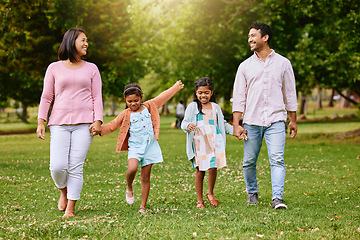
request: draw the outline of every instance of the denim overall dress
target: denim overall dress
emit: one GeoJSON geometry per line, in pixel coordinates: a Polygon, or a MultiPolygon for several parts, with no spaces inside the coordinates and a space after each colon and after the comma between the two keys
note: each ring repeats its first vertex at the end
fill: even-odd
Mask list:
{"type": "Polygon", "coordinates": [[[139,160],[139,166],[143,167],[147,165],[156,163],[163,162],[162,153],[158,141],[154,139],[154,134],[153,127],[151,119],[151,115],[146,107],[142,105],[144,108],[141,112],[131,113],[130,118],[130,130],[129,128],[130,136],[128,142],[129,146],[128,159],[133,158],[139,160]]]}

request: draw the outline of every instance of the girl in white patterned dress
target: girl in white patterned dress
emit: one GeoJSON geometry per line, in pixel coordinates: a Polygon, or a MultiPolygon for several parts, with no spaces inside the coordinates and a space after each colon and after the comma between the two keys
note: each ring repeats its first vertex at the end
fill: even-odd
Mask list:
{"type": "Polygon", "coordinates": [[[215,185],[217,173],[217,169],[226,166],[225,146],[226,144],[226,133],[233,135],[233,127],[224,120],[223,114],[219,105],[215,103],[214,90],[214,85],[210,78],[204,77],[195,82],[194,100],[186,109],[184,119],[182,122],[181,127],[187,134],[187,143],[186,148],[189,161],[191,161],[194,168],[196,168],[195,186],[198,200],[196,207],[201,208],[205,207],[203,199],[203,180],[205,175],[205,171],[209,170],[208,181],[208,191],[206,195],[211,206],[218,206],[219,202],[215,197],[213,191],[215,185]]]}

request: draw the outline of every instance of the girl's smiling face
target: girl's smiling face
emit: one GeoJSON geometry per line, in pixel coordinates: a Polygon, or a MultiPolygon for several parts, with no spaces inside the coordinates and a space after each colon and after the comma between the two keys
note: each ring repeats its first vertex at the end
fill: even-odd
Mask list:
{"type": "Polygon", "coordinates": [[[196,91],[196,95],[198,100],[199,100],[202,105],[207,104],[210,100],[213,94],[213,91],[208,88],[210,87],[206,86],[199,86],[196,91]]]}
{"type": "Polygon", "coordinates": [[[127,95],[125,98],[126,103],[127,107],[131,109],[131,111],[136,112],[140,107],[142,103],[142,97],[135,94],[131,94],[133,95],[127,95]]]}

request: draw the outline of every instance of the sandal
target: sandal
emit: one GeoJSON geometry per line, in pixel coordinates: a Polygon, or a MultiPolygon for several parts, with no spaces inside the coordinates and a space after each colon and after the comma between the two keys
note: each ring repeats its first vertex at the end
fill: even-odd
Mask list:
{"type": "Polygon", "coordinates": [[[206,195],[208,200],[209,200],[210,205],[215,207],[219,205],[219,201],[217,200],[213,194],[211,194],[207,193],[206,195]]]}
{"type": "Polygon", "coordinates": [[[199,201],[198,200],[196,207],[200,209],[206,208],[205,207],[204,202],[202,201],[203,202],[199,201]]]}
{"type": "Polygon", "coordinates": [[[132,191],[126,191],[126,202],[131,205],[132,204],[134,203],[134,194],[132,197],[128,197],[127,195],[129,192],[129,194],[134,192],[132,191]]]}
{"type": "Polygon", "coordinates": [[[146,212],[146,208],[144,207],[140,207],[139,212],[140,213],[145,213],[146,212]]]}

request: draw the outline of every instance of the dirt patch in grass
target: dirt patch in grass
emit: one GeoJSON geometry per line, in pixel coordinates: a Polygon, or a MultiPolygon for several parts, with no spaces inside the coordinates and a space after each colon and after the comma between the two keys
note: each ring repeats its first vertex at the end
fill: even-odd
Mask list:
{"type": "Polygon", "coordinates": [[[360,128],[352,131],[350,131],[343,133],[338,133],[334,134],[334,137],[339,138],[337,139],[350,138],[360,136],[360,128]]]}
{"type": "Polygon", "coordinates": [[[14,130],[0,131],[0,135],[4,135],[17,134],[24,134],[35,133],[36,131],[36,129],[17,129],[19,130],[14,130]]]}

